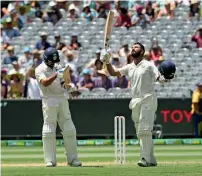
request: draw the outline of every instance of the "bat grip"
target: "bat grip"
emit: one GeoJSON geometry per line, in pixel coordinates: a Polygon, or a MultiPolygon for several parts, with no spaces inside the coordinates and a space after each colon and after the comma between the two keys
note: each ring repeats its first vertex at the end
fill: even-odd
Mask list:
{"type": "Polygon", "coordinates": [[[105,69],[106,67],[106,63],[103,63],[102,69],[105,69]]]}
{"type": "MultiPolygon", "coordinates": [[[[109,45],[108,40],[107,38],[104,48],[106,51],[109,49],[109,45]]],[[[103,64],[102,69],[105,69],[106,67],[106,63],[104,61],[103,64]]]]}
{"type": "Polygon", "coordinates": [[[106,51],[108,48],[109,50],[109,44],[108,40],[107,40],[104,47],[106,51]]]}
{"type": "MultiPolygon", "coordinates": [[[[105,69],[106,67],[106,62],[103,62],[103,66],[102,69],[105,69]]],[[[104,50],[106,50],[110,47],[106,44],[104,48],[106,49],[104,50]]]]}

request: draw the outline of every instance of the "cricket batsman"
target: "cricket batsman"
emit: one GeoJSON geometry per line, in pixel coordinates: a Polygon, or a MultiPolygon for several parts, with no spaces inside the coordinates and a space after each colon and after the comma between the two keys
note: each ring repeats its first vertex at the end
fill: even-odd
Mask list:
{"type": "Polygon", "coordinates": [[[142,167],[156,166],[157,164],[153,151],[152,133],[154,121],[155,113],[157,109],[157,100],[153,86],[154,82],[158,81],[162,83],[166,82],[174,77],[175,72],[176,68],[175,69],[175,64],[168,60],[161,63],[159,70],[152,62],[146,61],[143,57],[145,50],[144,46],[140,43],[134,43],[131,50],[131,55],[133,59],[132,63],[124,66],[116,70],[112,66],[109,61],[110,61],[111,54],[107,50],[102,50],[100,58],[102,62],[106,64],[108,72],[112,76],[127,76],[129,79],[131,84],[132,98],[130,102],[129,107],[132,111],[132,118],[135,124],[137,136],[140,142],[140,159],[138,163],[139,166],[142,167]]]}
{"type": "Polygon", "coordinates": [[[45,166],[48,167],[56,167],[56,127],[58,122],[60,128],[62,132],[66,154],[68,166],[69,165],[73,167],[77,167],[83,165],[79,161],[77,155],[77,147],[76,130],[72,120],[70,111],[68,101],[65,96],[65,92],[72,93],[75,89],[73,84],[69,83],[68,86],[64,86],[63,73],[64,69],[56,70],[55,64],[60,62],[59,53],[55,48],[50,47],[44,51],[43,62],[36,68],[35,72],[38,83],[40,88],[40,92],[42,99],[42,104],[43,116],[44,120],[42,132],[43,147],[45,166]]]}

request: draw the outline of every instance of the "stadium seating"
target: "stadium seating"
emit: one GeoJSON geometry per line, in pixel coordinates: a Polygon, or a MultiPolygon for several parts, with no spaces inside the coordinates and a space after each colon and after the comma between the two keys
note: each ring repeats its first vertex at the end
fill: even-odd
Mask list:
{"type": "MultiPolygon", "coordinates": [[[[110,45],[113,51],[117,51],[122,45],[127,43],[131,44],[135,41],[138,41],[144,44],[146,49],[149,49],[152,37],[157,37],[159,44],[163,49],[164,58],[173,60],[177,66],[177,70],[176,77],[170,82],[165,85],[159,85],[159,83],[155,83],[155,90],[158,97],[190,97],[189,90],[201,78],[201,74],[202,68],[202,48],[196,48],[196,44],[191,41],[191,36],[199,25],[202,24],[202,18],[199,22],[195,20],[187,21],[186,16],[189,9],[187,6],[180,5],[175,10],[176,18],[172,20],[160,19],[153,22],[144,30],[140,27],[132,27],[128,30],[124,27],[114,28],[112,33],[110,45]]],[[[94,57],[95,50],[100,47],[103,47],[103,37],[105,20],[99,17],[92,22],[90,22],[80,19],[74,22],[65,17],[65,12],[61,10],[63,17],[54,27],[51,22],[42,23],[41,18],[35,18],[33,22],[26,25],[20,30],[22,36],[11,39],[11,43],[15,48],[16,55],[24,55],[22,53],[24,45],[29,45],[32,50],[35,44],[39,39],[39,33],[45,30],[48,34],[48,41],[53,44],[54,41],[54,33],[57,32],[61,34],[64,42],[69,42],[71,35],[76,33],[83,48],[80,52],[81,57],[79,63],[79,67],[83,68],[90,58],[94,57]]],[[[119,97],[121,98],[130,97],[130,89],[121,90],[117,88],[110,89],[107,91],[102,88],[95,88],[90,93],[87,91],[81,91],[80,98],[89,98],[102,96],[103,97],[119,97]]],[[[5,55],[7,51],[2,51],[2,59],[5,55]]],[[[10,69],[10,65],[5,65],[6,68],[10,69]]]]}

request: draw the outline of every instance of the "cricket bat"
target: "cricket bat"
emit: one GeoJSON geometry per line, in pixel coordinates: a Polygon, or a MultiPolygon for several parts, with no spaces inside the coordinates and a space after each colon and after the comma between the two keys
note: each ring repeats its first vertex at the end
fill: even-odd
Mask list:
{"type": "Polygon", "coordinates": [[[69,66],[67,66],[64,71],[63,74],[64,84],[65,88],[69,89],[67,88],[71,87],[68,85],[72,82],[71,81],[70,75],[69,66]]]}
{"type": "MultiPolygon", "coordinates": [[[[70,69],[69,66],[67,66],[64,71],[63,73],[64,85],[65,88],[68,89],[72,86],[68,85],[71,83],[70,73],[70,69]]],[[[72,99],[72,96],[70,92],[69,95],[69,99],[72,99]]]]}
{"type": "MultiPolygon", "coordinates": [[[[106,22],[105,26],[104,39],[104,48],[107,50],[109,47],[109,41],[113,25],[114,13],[113,11],[109,11],[106,22]]],[[[104,64],[103,67],[104,69],[106,66],[106,64],[104,64]]]]}

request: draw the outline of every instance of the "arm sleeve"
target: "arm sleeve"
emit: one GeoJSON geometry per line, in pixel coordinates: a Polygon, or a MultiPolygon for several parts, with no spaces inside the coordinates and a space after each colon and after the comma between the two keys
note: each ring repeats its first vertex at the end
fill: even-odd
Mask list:
{"type": "Polygon", "coordinates": [[[47,77],[45,75],[42,71],[36,69],[35,74],[37,81],[40,83],[41,80],[47,77]]]}
{"type": "Polygon", "coordinates": [[[150,73],[153,80],[153,81],[157,81],[157,77],[158,78],[160,74],[157,67],[153,64],[151,64],[150,69],[150,73]]]}
{"type": "Polygon", "coordinates": [[[192,103],[199,103],[199,97],[200,97],[198,93],[195,91],[194,90],[192,97],[192,103]]]}
{"type": "Polygon", "coordinates": [[[123,67],[118,69],[119,73],[120,71],[121,76],[128,76],[128,65],[127,65],[123,66],[123,67]]]}

